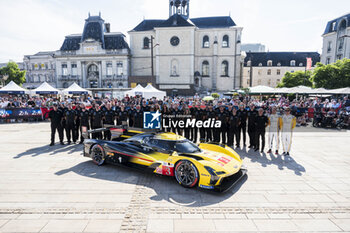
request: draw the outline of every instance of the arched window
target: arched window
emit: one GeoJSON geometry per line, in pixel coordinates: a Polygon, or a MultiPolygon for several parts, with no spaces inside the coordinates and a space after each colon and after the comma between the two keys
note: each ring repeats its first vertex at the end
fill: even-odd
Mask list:
{"type": "Polygon", "coordinates": [[[260,68],[262,65],[262,63],[259,63],[260,68]]]}
{"type": "Polygon", "coordinates": [[[303,63],[299,63],[299,66],[302,67],[303,65],[303,63]]]}
{"type": "Polygon", "coordinates": [[[176,77],[179,76],[178,71],[179,73],[179,67],[178,60],[174,59],[171,61],[171,69],[170,76],[176,77]]]}
{"type": "Polygon", "coordinates": [[[223,61],[221,65],[221,76],[226,77],[228,77],[228,72],[229,68],[228,63],[227,61],[223,61]]]}
{"type": "Polygon", "coordinates": [[[121,82],[118,84],[119,88],[122,88],[123,87],[123,83],[121,82]]]}
{"type": "Polygon", "coordinates": [[[203,48],[209,48],[210,43],[209,42],[209,37],[208,36],[204,36],[203,39],[203,48]]]}
{"type": "Polygon", "coordinates": [[[291,60],[290,62],[290,66],[295,66],[296,65],[296,61],[295,60],[291,60]]]}
{"type": "Polygon", "coordinates": [[[207,61],[203,61],[202,66],[202,77],[209,77],[209,62],[207,61]]]}
{"type": "Polygon", "coordinates": [[[272,60],[268,60],[267,62],[267,66],[272,66],[272,60]]]}
{"type": "Polygon", "coordinates": [[[145,49],[149,49],[150,47],[150,39],[147,37],[146,36],[143,40],[143,48],[145,49]]]}
{"type": "Polygon", "coordinates": [[[229,47],[229,39],[228,35],[224,35],[223,38],[222,47],[226,47],[224,48],[229,47]]]}
{"type": "Polygon", "coordinates": [[[251,60],[247,61],[247,66],[250,67],[251,65],[251,60]]]}
{"type": "Polygon", "coordinates": [[[277,66],[280,67],[281,65],[280,61],[278,64],[277,62],[277,66]]]}

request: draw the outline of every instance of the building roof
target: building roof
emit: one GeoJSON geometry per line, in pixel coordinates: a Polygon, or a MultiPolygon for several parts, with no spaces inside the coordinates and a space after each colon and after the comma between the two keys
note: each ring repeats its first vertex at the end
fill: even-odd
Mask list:
{"type": "Polygon", "coordinates": [[[224,28],[229,27],[236,26],[236,25],[230,16],[221,16],[219,17],[208,17],[196,18],[192,18],[191,21],[199,28],[224,28]]]}
{"type": "Polygon", "coordinates": [[[195,26],[199,28],[225,28],[229,27],[236,26],[236,25],[230,16],[209,17],[195,18],[188,20],[186,20],[183,16],[176,14],[165,20],[144,20],[133,29],[132,31],[147,31],[152,30],[157,27],[176,27],[191,26],[195,26]]]}
{"type": "Polygon", "coordinates": [[[259,66],[260,62],[262,67],[266,67],[267,63],[270,59],[272,62],[272,66],[279,66],[276,64],[280,63],[280,66],[291,66],[290,63],[293,59],[294,60],[297,67],[301,62],[305,67],[306,63],[306,58],[307,58],[311,57],[313,62],[313,66],[318,62],[320,61],[320,54],[316,52],[246,52],[246,57],[244,61],[244,66],[247,66],[247,62],[251,60],[252,64],[252,66],[259,66]]]}
{"type": "Polygon", "coordinates": [[[337,31],[339,27],[341,22],[345,19],[346,25],[347,23],[346,27],[350,27],[350,13],[345,15],[344,15],[338,18],[332,20],[327,23],[326,28],[324,32],[324,34],[326,34],[337,31]],[[335,23],[334,27],[333,28],[333,23],[335,23]]]}
{"type": "Polygon", "coordinates": [[[121,33],[117,32],[107,32],[105,27],[104,20],[99,16],[89,16],[85,21],[84,29],[82,34],[73,34],[66,37],[60,50],[65,51],[80,50],[80,43],[86,41],[84,40],[92,39],[101,43],[103,49],[113,50],[118,49],[129,49],[128,43],[124,40],[125,36],[121,33]]]}

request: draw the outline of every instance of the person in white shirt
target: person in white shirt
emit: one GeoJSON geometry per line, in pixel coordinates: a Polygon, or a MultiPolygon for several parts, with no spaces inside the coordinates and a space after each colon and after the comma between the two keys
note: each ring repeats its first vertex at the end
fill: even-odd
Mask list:
{"type": "Polygon", "coordinates": [[[288,106],[285,110],[285,115],[282,116],[280,124],[281,132],[282,130],[281,138],[283,149],[283,154],[281,155],[288,156],[289,156],[290,148],[291,150],[292,138],[292,134],[294,129],[296,125],[296,118],[292,115],[290,113],[291,110],[288,106]]]}
{"type": "Polygon", "coordinates": [[[268,117],[268,133],[269,131],[268,138],[268,143],[269,149],[267,153],[272,153],[273,143],[275,140],[275,148],[276,146],[275,154],[278,155],[279,143],[279,137],[280,125],[281,117],[277,114],[277,110],[276,107],[272,107],[271,113],[268,117]]]}

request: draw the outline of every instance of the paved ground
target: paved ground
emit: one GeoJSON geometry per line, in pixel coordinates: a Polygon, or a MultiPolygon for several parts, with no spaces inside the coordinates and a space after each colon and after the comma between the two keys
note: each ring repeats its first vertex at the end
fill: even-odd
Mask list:
{"type": "Polygon", "coordinates": [[[14,124],[0,125],[0,232],[189,232],[242,232],[246,231],[255,232],[305,232],[318,231],[333,232],[350,231],[350,132],[315,129],[310,132],[296,132],[293,139],[292,158],[288,160],[244,151],[238,151],[249,169],[249,177],[229,193],[218,195],[198,189],[183,189],[173,179],[146,174],[133,170],[110,166],[97,167],[89,159],[82,157],[82,145],[48,147],[49,139],[49,123],[38,124],[14,124]]]}

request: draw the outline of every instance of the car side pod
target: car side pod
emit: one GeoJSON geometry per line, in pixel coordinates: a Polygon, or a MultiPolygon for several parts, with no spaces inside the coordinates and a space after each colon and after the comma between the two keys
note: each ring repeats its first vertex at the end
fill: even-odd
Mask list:
{"type": "Polygon", "coordinates": [[[224,177],[221,181],[220,185],[214,186],[214,191],[222,193],[226,192],[229,190],[238,183],[241,179],[247,175],[247,170],[246,166],[242,165],[241,169],[236,173],[230,176],[224,177]]]}

